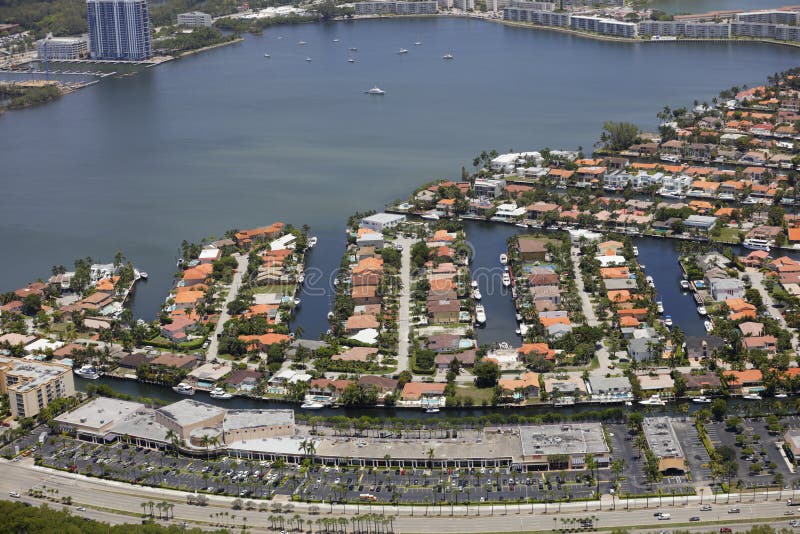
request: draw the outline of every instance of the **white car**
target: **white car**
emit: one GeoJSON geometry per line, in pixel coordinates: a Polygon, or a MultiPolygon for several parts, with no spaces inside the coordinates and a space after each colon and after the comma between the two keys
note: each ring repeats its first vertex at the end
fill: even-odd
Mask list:
{"type": "Polygon", "coordinates": [[[13,498],[19,498],[21,497],[20,493],[13,491],[11,492],[9,492],[9,496],[13,498]]]}
{"type": "Polygon", "coordinates": [[[86,511],[86,508],[84,506],[80,506],[75,509],[78,511],[86,511]]]}

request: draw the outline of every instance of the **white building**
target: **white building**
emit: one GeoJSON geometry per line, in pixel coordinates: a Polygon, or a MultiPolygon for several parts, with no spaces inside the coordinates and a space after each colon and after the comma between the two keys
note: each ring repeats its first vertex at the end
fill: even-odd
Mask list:
{"type": "Polygon", "coordinates": [[[360,226],[374,230],[378,232],[383,232],[385,229],[392,228],[405,221],[406,217],[405,215],[384,213],[376,213],[376,214],[363,218],[360,223],[360,226]]]}
{"type": "Polygon", "coordinates": [[[88,36],[74,37],[54,37],[50,33],[46,38],[36,42],[37,52],[37,58],[40,60],[71,60],[80,59],[88,56],[89,51],[88,36]]]}
{"type": "Polygon", "coordinates": [[[629,38],[637,37],[638,33],[638,26],[634,23],[624,22],[614,19],[591,16],[574,15],[570,17],[570,27],[574,29],[615,36],[629,38]]]}
{"type": "Polygon", "coordinates": [[[474,183],[473,188],[477,197],[487,197],[496,198],[502,193],[506,186],[506,181],[499,179],[485,179],[477,178],[474,183]]]}
{"type": "Polygon", "coordinates": [[[466,11],[470,11],[475,9],[475,0],[454,0],[454,7],[461,10],[466,11]]]}
{"type": "Polygon", "coordinates": [[[193,12],[183,13],[177,15],[177,23],[179,26],[194,27],[208,27],[212,26],[212,20],[211,15],[198,11],[191,11],[193,12]]]}

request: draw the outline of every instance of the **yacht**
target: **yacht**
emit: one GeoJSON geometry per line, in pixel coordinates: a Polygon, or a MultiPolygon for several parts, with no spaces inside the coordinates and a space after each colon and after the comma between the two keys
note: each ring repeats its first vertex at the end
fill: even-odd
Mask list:
{"type": "Polygon", "coordinates": [[[507,264],[508,260],[508,258],[506,254],[500,254],[499,258],[500,264],[505,265],[507,264]]]}
{"type": "Polygon", "coordinates": [[[423,43],[420,41],[415,41],[414,45],[417,46],[419,46],[423,43]]]}
{"type": "Polygon", "coordinates": [[[454,56],[452,54],[448,53],[441,57],[445,60],[450,60],[454,59],[454,56]]]}
{"type": "Polygon", "coordinates": [[[525,229],[529,228],[528,224],[524,223],[515,223],[515,226],[522,228],[526,228],[525,229]]]}
{"type": "Polygon", "coordinates": [[[306,45],[307,43],[308,42],[302,40],[298,42],[298,45],[306,45]]]}
{"type": "Polygon", "coordinates": [[[709,398],[704,396],[699,396],[691,399],[693,403],[705,404],[710,403],[713,401],[709,398]]]}
{"type": "Polygon", "coordinates": [[[745,248],[755,250],[760,250],[768,252],[772,249],[771,248],[772,242],[768,240],[751,238],[749,239],[745,239],[742,244],[745,248]]]}
{"type": "Polygon", "coordinates": [[[471,287],[474,288],[478,288],[478,282],[476,280],[472,280],[471,283],[471,287]]]}
{"type": "Polygon", "coordinates": [[[641,405],[660,406],[664,406],[665,402],[661,399],[659,395],[655,394],[649,398],[645,400],[640,401],[639,404],[641,405]]]}
{"type": "Polygon", "coordinates": [[[663,314],[664,313],[664,309],[663,302],[661,301],[657,301],[656,306],[657,304],[657,310],[659,314],[663,314]]]}
{"type": "Polygon", "coordinates": [[[311,401],[306,401],[301,405],[301,409],[312,410],[318,410],[324,407],[324,404],[323,404],[319,402],[311,401]]]}
{"type": "Polygon", "coordinates": [[[699,315],[704,316],[708,315],[707,314],[707,309],[702,305],[701,305],[697,307],[697,311],[699,315]]]}
{"type": "Polygon", "coordinates": [[[707,332],[707,333],[711,333],[713,329],[713,324],[712,322],[707,320],[708,321],[704,321],[704,327],[707,332]]]}
{"type": "Polygon", "coordinates": [[[479,289],[476,288],[473,292],[472,295],[473,299],[477,300],[481,300],[482,298],[482,296],[479,290],[479,289]]]}
{"type": "Polygon", "coordinates": [[[439,216],[435,213],[427,213],[423,215],[420,217],[427,220],[439,220],[439,216]]]}
{"type": "Polygon", "coordinates": [[[762,398],[759,394],[755,393],[750,393],[742,396],[743,399],[748,400],[762,400],[762,398]]]}
{"type": "Polygon", "coordinates": [[[340,42],[340,39],[338,38],[336,38],[332,40],[334,41],[332,42],[336,43],[340,42]]]}
{"type": "Polygon", "coordinates": [[[680,284],[681,289],[686,290],[687,290],[690,288],[690,284],[688,280],[682,280],[681,279],[680,284]]]}
{"type": "Polygon", "coordinates": [[[398,54],[402,55],[403,54],[407,54],[408,52],[408,50],[404,48],[401,48],[398,52],[398,54]]]}
{"type": "Polygon", "coordinates": [[[182,382],[172,388],[175,392],[184,395],[188,395],[190,396],[195,394],[195,389],[190,385],[186,383],[182,382]]]}
{"type": "Polygon", "coordinates": [[[307,62],[311,62],[313,60],[309,57],[308,57],[304,60],[307,62]]]}
{"type": "Polygon", "coordinates": [[[264,56],[265,58],[269,58],[271,57],[269,53],[265,53],[264,56]]]}
{"type": "Polygon", "coordinates": [[[664,318],[664,322],[665,326],[670,327],[674,326],[673,325],[673,321],[670,315],[666,315],[664,318]]]}
{"type": "Polygon", "coordinates": [[[776,398],[786,398],[789,396],[785,393],[778,393],[773,396],[776,398]]]}
{"type": "Polygon", "coordinates": [[[440,412],[440,409],[437,407],[433,407],[433,406],[425,409],[425,413],[431,413],[431,414],[440,412]]]}
{"type": "Polygon", "coordinates": [[[504,272],[502,278],[502,282],[505,287],[507,287],[511,285],[511,279],[508,273],[509,272],[504,272]]]}
{"type": "Polygon", "coordinates": [[[484,305],[478,304],[475,309],[476,313],[476,319],[477,323],[481,324],[485,324],[487,319],[486,317],[484,305]]]}
{"type": "Polygon", "coordinates": [[[647,277],[646,275],[646,282],[649,287],[655,287],[654,280],[652,276],[648,275],[647,277]]]}
{"type": "Polygon", "coordinates": [[[93,366],[86,364],[88,365],[84,365],[74,372],[77,375],[85,379],[94,380],[98,379],[102,375],[93,366]]]}
{"type": "Polygon", "coordinates": [[[209,396],[212,398],[225,400],[230,399],[234,396],[232,394],[227,392],[223,389],[219,387],[215,387],[210,391],[209,396]]]}
{"type": "Polygon", "coordinates": [[[294,298],[293,302],[295,306],[300,306],[301,302],[301,299],[299,298],[294,298]]]}
{"type": "Polygon", "coordinates": [[[367,91],[365,93],[369,95],[381,95],[379,96],[385,95],[385,91],[379,88],[378,86],[374,86],[374,87],[367,91]]]}
{"type": "Polygon", "coordinates": [[[348,58],[347,61],[349,63],[355,63],[355,59],[351,58],[348,58]]]}
{"type": "Polygon", "coordinates": [[[639,255],[639,251],[637,246],[633,246],[632,249],[634,257],[639,255]]]}
{"type": "Polygon", "coordinates": [[[310,237],[307,244],[308,248],[312,248],[317,245],[318,239],[316,236],[312,236],[311,239],[310,237]]]}

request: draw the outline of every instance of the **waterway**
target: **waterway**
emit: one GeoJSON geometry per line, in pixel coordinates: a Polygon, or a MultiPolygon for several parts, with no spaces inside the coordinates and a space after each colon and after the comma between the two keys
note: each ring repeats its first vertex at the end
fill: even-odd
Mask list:
{"type": "MultiPolygon", "coordinates": [[[[309,284],[297,322],[311,338],[324,331],[331,289],[323,286],[342,256],[344,220],[356,210],[377,209],[408,194],[418,183],[437,178],[455,178],[480,150],[592,146],[606,120],[626,120],[654,130],[657,110],[711,99],[722,87],[763,82],[767,75],[797,65],[800,50],[753,43],[672,43],[667,46],[598,41],[555,32],[536,31],[459,18],[431,18],[312,24],[274,28],[239,43],[167,63],[127,78],[109,78],[47,106],[5,114],[0,121],[0,155],[4,193],[0,198],[0,241],[5,245],[0,277],[4,290],[14,289],[37,277],[48,277],[51,264],[71,265],[74,258],[89,256],[108,261],[121,249],[151,278],[139,286],[132,306],[135,316],[153,319],[170,286],[180,242],[280,220],[299,225],[308,223],[321,242],[311,256],[311,268],[320,270],[319,284],[309,284]],[[383,98],[362,94],[375,83],[388,92],[383,98]],[[346,62],[349,47],[357,47],[355,64],[346,62]],[[448,51],[456,56],[451,62],[440,59],[448,51]],[[400,46],[411,52],[398,56],[400,46]]],[[[504,312],[490,310],[487,340],[504,312]]]]}

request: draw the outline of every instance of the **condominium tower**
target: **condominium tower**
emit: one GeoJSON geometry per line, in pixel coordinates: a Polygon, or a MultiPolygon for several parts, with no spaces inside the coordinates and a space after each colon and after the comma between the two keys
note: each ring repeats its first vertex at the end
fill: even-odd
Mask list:
{"type": "Polygon", "coordinates": [[[104,60],[131,61],[140,61],[150,58],[152,54],[149,11],[146,0],[87,0],[87,13],[89,32],[90,51],[92,58],[104,60]]]}

